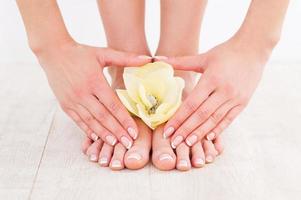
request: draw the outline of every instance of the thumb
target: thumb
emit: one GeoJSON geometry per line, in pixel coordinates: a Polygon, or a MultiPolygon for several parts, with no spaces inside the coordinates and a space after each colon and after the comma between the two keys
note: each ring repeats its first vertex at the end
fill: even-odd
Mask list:
{"type": "Polygon", "coordinates": [[[172,65],[174,69],[178,70],[193,71],[200,73],[203,73],[205,69],[205,54],[201,54],[197,55],[191,56],[171,57],[159,56],[155,56],[155,61],[163,61],[168,63],[172,65]]]}
{"type": "Polygon", "coordinates": [[[132,53],[124,52],[115,50],[108,48],[100,48],[97,55],[100,62],[105,66],[118,66],[122,67],[129,66],[140,66],[148,63],[152,61],[152,57],[144,55],[139,55],[132,53]]]}

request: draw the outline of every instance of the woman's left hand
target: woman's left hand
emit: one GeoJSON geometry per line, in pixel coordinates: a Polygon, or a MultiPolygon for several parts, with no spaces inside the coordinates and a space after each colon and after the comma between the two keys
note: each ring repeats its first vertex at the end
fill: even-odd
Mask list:
{"type": "Polygon", "coordinates": [[[186,98],[174,116],[166,123],[164,130],[164,137],[168,137],[172,135],[171,141],[171,146],[174,148],[184,140],[190,146],[205,137],[209,140],[213,140],[218,135],[229,125],[246,106],[257,86],[262,74],[264,66],[272,50],[259,47],[252,43],[248,44],[235,38],[232,38],[226,42],[217,46],[202,55],[167,58],[161,57],[161,60],[171,64],[178,70],[190,70],[202,73],[200,80],[190,95],[186,98]]]}

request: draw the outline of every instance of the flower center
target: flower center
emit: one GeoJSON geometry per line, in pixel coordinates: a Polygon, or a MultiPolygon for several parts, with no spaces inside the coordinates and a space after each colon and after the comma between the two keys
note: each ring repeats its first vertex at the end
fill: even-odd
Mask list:
{"type": "Polygon", "coordinates": [[[155,112],[159,105],[159,102],[155,96],[151,95],[147,95],[147,99],[148,99],[152,106],[152,108],[151,106],[148,110],[148,112],[149,116],[151,114],[155,114],[155,112]]]}

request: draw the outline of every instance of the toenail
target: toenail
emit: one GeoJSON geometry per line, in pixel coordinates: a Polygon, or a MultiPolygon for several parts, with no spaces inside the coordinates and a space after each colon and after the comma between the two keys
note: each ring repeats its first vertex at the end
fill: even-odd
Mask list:
{"type": "Polygon", "coordinates": [[[206,139],[210,141],[213,140],[215,137],[215,133],[212,132],[208,134],[206,138],[208,138],[206,139]]]}
{"type": "Polygon", "coordinates": [[[105,137],[107,142],[111,145],[114,146],[115,145],[117,141],[115,137],[111,135],[108,135],[105,137]]]}
{"type": "Polygon", "coordinates": [[[134,140],[137,139],[138,135],[138,134],[134,128],[130,127],[127,129],[129,134],[134,140]]]}
{"type": "Polygon", "coordinates": [[[211,155],[207,155],[209,156],[206,156],[206,161],[210,163],[211,162],[213,162],[213,157],[211,155]]]}
{"type": "Polygon", "coordinates": [[[195,163],[198,165],[204,165],[205,163],[203,159],[199,158],[195,160],[195,163]]]}
{"type": "Polygon", "coordinates": [[[92,132],[91,137],[93,141],[97,141],[99,137],[94,133],[93,134],[92,132]]]}
{"type": "Polygon", "coordinates": [[[108,158],[104,157],[102,157],[101,159],[100,157],[99,163],[102,164],[107,164],[108,162],[108,158]]]}
{"type": "Polygon", "coordinates": [[[183,140],[183,136],[179,136],[181,135],[177,136],[172,142],[171,145],[174,150],[183,140]]]}
{"type": "Polygon", "coordinates": [[[160,161],[167,160],[173,160],[172,156],[168,154],[161,154],[159,158],[160,161]]]}
{"type": "Polygon", "coordinates": [[[121,139],[121,143],[128,149],[130,149],[132,145],[132,143],[126,136],[122,136],[121,139]]]}
{"type": "Polygon", "coordinates": [[[188,162],[185,160],[180,160],[178,165],[182,167],[188,167],[188,162]]]}
{"type": "Polygon", "coordinates": [[[119,160],[115,160],[113,161],[111,166],[114,168],[118,168],[121,167],[121,162],[119,160]]]}
{"type": "Polygon", "coordinates": [[[131,159],[140,160],[142,159],[142,156],[140,154],[136,153],[134,153],[130,154],[127,158],[127,159],[131,159]]]}
{"type": "Polygon", "coordinates": [[[193,135],[189,136],[186,140],[186,142],[188,146],[192,146],[197,140],[197,136],[196,135],[193,135]]]}
{"type": "Polygon", "coordinates": [[[172,127],[170,127],[165,130],[167,131],[164,131],[163,136],[164,139],[168,138],[174,131],[175,129],[172,127]]]}
{"type": "Polygon", "coordinates": [[[96,155],[92,155],[94,154],[90,155],[90,160],[92,161],[96,161],[97,159],[96,155]]]}

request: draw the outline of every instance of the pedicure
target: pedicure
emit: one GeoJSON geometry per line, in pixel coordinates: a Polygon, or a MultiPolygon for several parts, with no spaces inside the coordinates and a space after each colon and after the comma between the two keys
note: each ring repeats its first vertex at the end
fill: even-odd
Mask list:
{"type": "Polygon", "coordinates": [[[203,166],[205,163],[203,159],[199,158],[195,160],[195,162],[198,166],[199,165],[203,166]]]}
{"type": "Polygon", "coordinates": [[[161,154],[159,158],[160,161],[167,160],[173,160],[172,156],[168,154],[161,154]]]}
{"type": "Polygon", "coordinates": [[[181,135],[177,136],[172,142],[171,145],[174,150],[183,140],[184,139],[183,136],[179,136],[181,135]]]}
{"type": "Polygon", "coordinates": [[[212,140],[215,138],[215,133],[212,132],[210,133],[206,136],[207,140],[211,141],[212,140]]]}
{"type": "Polygon", "coordinates": [[[188,162],[185,160],[180,160],[178,165],[182,167],[188,167],[188,162]]]}
{"type": "Polygon", "coordinates": [[[90,160],[93,161],[97,161],[97,156],[93,154],[91,155],[90,156],[90,160]]]}
{"type": "Polygon", "coordinates": [[[122,167],[121,164],[122,163],[118,160],[114,160],[111,165],[111,167],[115,168],[119,168],[122,167]]]}
{"type": "Polygon", "coordinates": [[[93,141],[97,141],[99,137],[94,133],[93,134],[92,132],[91,137],[93,141]]]}
{"type": "Polygon", "coordinates": [[[142,159],[142,156],[140,154],[136,153],[134,153],[130,154],[127,158],[127,159],[131,159],[140,160],[142,159]]]}
{"type": "Polygon", "coordinates": [[[207,155],[209,156],[206,156],[206,161],[209,163],[213,162],[213,157],[211,155],[207,155]]]}
{"type": "Polygon", "coordinates": [[[99,159],[99,163],[102,165],[104,165],[108,163],[108,158],[104,157],[103,157],[99,159]]]}
{"type": "Polygon", "coordinates": [[[186,139],[186,143],[188,146],[192,146],[196,141],[197,143],[197,136],[196,135],[192,135],[190,136],[186,139]]]}
{"type": "Polygon", "coordinates": [[[134,128],[130,127],[127,129],[127,130],[129,134],[134,140],[137,139],[138,135],[138,134],[134,128]]]}
{"type": "Polygon", "coordinates": [[[173,127],[169,127],[164,131],[163,135],[164,139],[168,138],[175,130],[173,127]]]}
{"type": "Polygon", "coordinates": [[[132,143],[126,136],[122,136],[121,139],[121,143],[128,149],[130,149],[132,145],[132,143]]]}
{"type": "Polygon", "coordinates": [[[138,56],[138,58],[143,59],[152,59],[152,57],[150,56],[145,55],[142,55],[138,56]]]}
{"type": "Polygon", "coordinates": [[[110,135],[108,135],[105,137],[107,142],[111,145],[114,146],[116,144],[117,140],[114,136],[110,135]]]}

